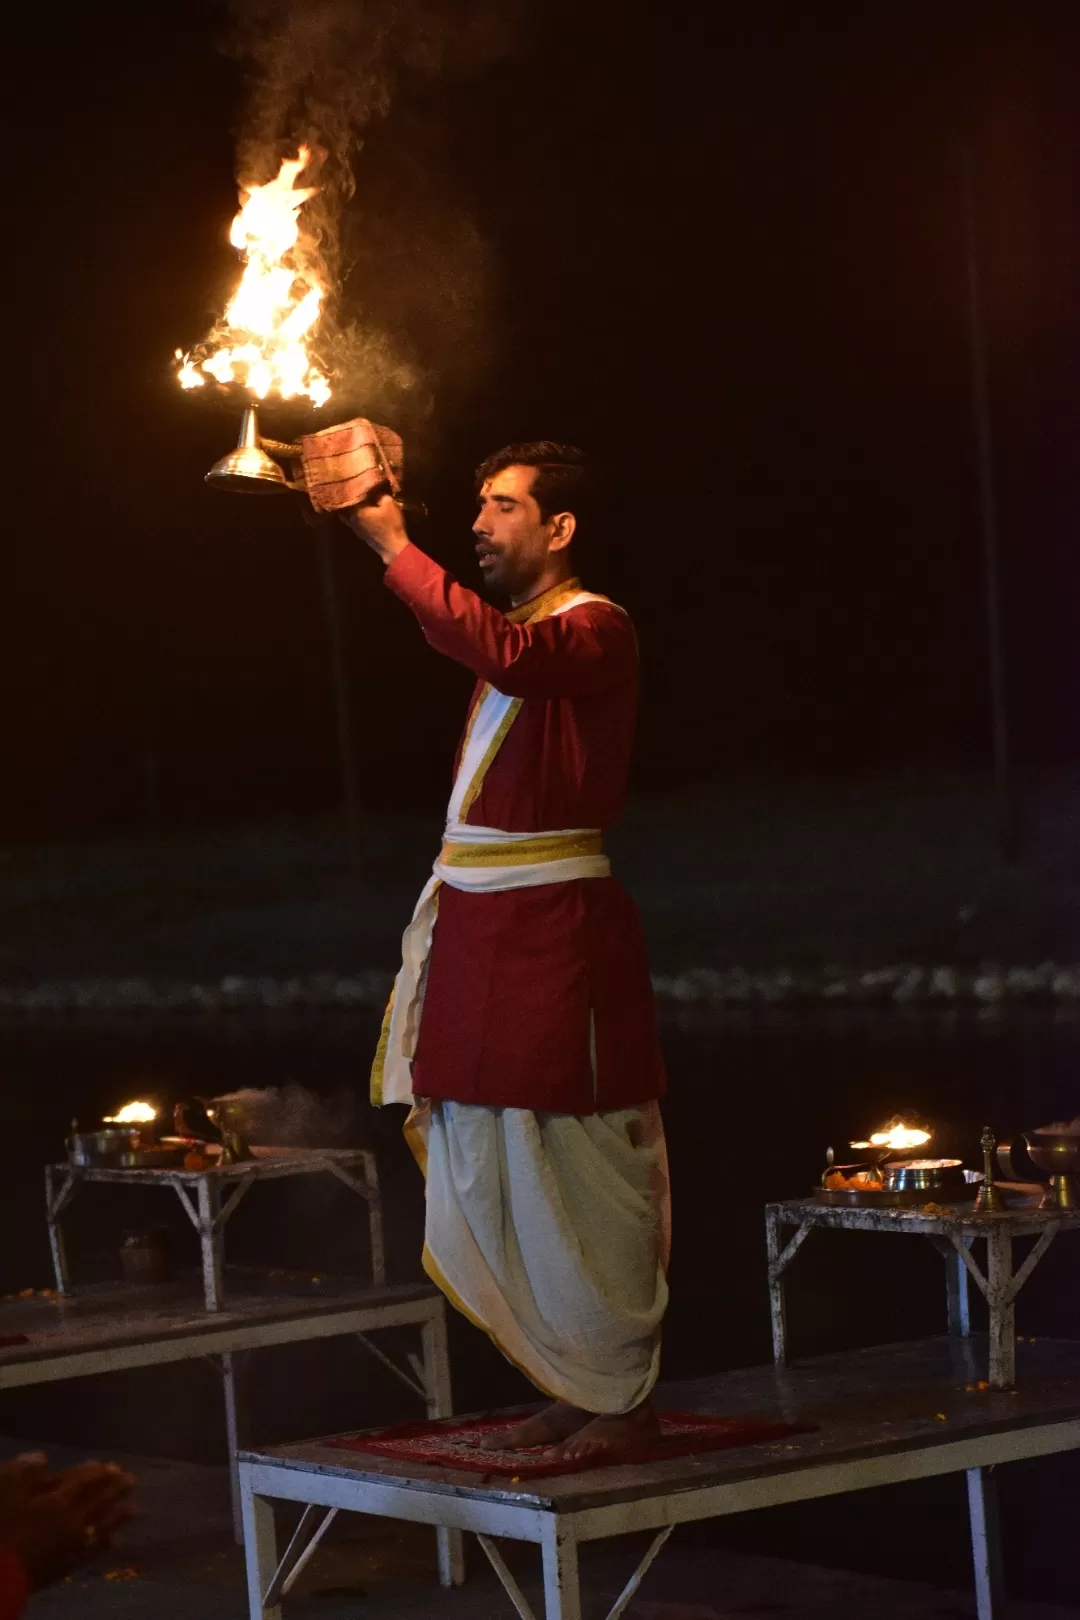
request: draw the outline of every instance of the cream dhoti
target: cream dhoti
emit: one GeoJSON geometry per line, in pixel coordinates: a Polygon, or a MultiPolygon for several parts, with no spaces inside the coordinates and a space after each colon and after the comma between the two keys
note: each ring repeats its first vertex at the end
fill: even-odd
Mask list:
{"type": "MultiPolygon", "coordinates": [[[[405,1134],[428,1180],[424,1269],[457,1307],[490,1335],[506,1356],[546,1393],[594,1413],[621,1413],[645,1399],[657,1376],[661,1324],[667,1301],[666,1272],[670,1224],[666,1153],[657,1103],[582,1114],[413,1097],[412,1068],[423,1012],[425,987],[442,886],[478,894],[609,877],[610,868],[595,827],[518,833],[467,823],[466,816],[522,704],[488,685],[470,718],[448,811],[442,851],[403,938],[403,961],[387,1013],[372,1075],[373,1102],[413,1102],[405,1134]]],[[[587,597],[582,593],[548,611],[560,614],[587,597]]]]}
{"type": "Polygon", "coordinates": [[[666,1152],[657,1104],[590,1115],[573,1115],[455,1103],[447,1100],[427,1104],[409,1126],[414,1149],[426,1150],[427,1208],[424,1268],[455,1306],[489,1334],[502,1352],[548,1395],[594,1413],[622,1413],[648,1396],[658,1373],[661,1325],[667,1302],[666,1268],[671,1224],[666,1152]]]}

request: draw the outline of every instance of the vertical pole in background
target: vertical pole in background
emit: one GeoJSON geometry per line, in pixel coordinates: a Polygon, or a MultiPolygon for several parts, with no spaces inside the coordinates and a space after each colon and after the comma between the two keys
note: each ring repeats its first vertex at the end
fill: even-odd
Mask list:
{"type": "Polygon", "coordinates": [[[333,546],[333,523],[324,519],[317,527],[317,546],[335,693],[336,735],[348,837],[354,866],[361,871],[363,844],[359,787],[352,705],[333,546]]]}
{"type": "Polygon", "coordinates": [[[145,826],[150,833],[158,832],[160,816],[160,677],[156,658],[152,652],[146,662],[144,674],[145,684],[143,714],[143,793],[145,826]]]}
{"type": "Polygon", "coordinates": [[[966,146],[961,157],[964,208],[972,388],[982,540],[993,763],[997,808],[999,852],[1003,862],[1017,862],[1021,853],[1021,831],[1013,764],[1002,618],[1001,575],[991,424],[979,266],[977,220],[971,154],[966,146]]]}
{"type": "MultiPolygon", "coordinates": [[[[150,548],[146,548],[142,569],[140,645],[141,685],[141,777],[143,820],[145,830],[152,835],[159,830],[161,805],[160,800],[160,774],[162,698],[161,614],[159,610],[159,595],[150,571],[150,548]]],[[[159,554],[155,565],[162,566],[159,554]]]]}

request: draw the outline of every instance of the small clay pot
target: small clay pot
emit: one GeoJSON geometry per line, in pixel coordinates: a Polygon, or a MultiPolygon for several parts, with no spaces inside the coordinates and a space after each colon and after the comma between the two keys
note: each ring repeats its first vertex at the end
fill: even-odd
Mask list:
{"type": "Polygon", "coordinates": [[[167,1234],[153,1232],[146,1234],[130,1234],[119,1251],[124,1281],[138,1285],[163,1283],[171,1279],[174,1270],[173,1257],[167,1234]]]}

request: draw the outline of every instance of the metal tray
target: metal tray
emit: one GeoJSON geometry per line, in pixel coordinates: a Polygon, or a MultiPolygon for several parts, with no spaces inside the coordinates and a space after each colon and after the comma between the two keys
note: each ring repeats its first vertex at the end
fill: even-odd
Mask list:
{"type": "Polygon", "coordinates": [[[937,1194],[923,1190],[905,1191],[883,1190],[879,1192],[860,1188],[826,1189],[818,1187],[813,1190],[814,1202],[832,1206],[876,1208],[917,1207],[932,1203],[944,1208],[971,1201],[977,1196],[978,1184],[968,1183],[947,1191],[939,1189],[937,1194]]]}
{"type": "Polygon", "coordinates": [[[72,1165],[78,1168],[115,1168],[120,1169],[171,1168],[182,1164],[187,1150],[183,1147],[153,1147],[112,1152],[98,1152],[78,1147],[70,1147],[68,1157],[72,1165]]]}

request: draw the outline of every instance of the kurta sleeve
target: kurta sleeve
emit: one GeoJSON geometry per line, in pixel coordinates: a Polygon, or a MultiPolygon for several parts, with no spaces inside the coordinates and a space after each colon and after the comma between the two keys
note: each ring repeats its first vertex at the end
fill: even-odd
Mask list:
{"type": "Polygon", "coordinates": [[[29,1584],[24,1564],[14,1549],[4,1544],[0,1544],[0,1620],[16,1620],[23,1614],[29,1593],[29,1584]]]}
{"type": "Polygon", "coordinates": [[[410,544],[387,566],[385,584],[414,612],[429,643],[438,651],[460,663],[505,694],[514,697],[576,697],[606,691],[636,678],[637,650],[633,628],[625,612],[609,603],[587,603],[567,613],[554,615],[531,625],[518,625],[463,586],[416,546],[410,544]]]}

